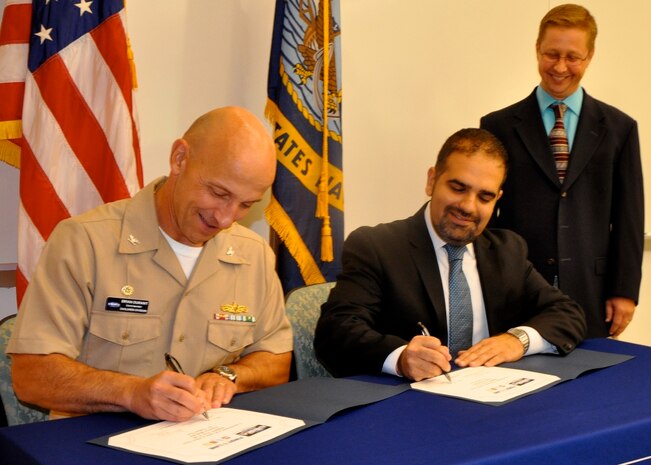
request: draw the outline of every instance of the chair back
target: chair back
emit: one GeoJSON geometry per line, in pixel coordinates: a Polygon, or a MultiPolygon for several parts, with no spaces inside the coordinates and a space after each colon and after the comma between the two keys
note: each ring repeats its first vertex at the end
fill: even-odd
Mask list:
{"type": "Polygon", "coordinates": [[[297,379],[312,377],[331,377],[330,373],[319,363],[314,352],[313,343],[315,327],[320,314],[321,304],[327,300],[331,288],[336,284],[331,282],[304,286],[291,290],[285,299],[286,313],[292,325],[294,336],[294,356],[297,379]]]}
{"type": "Polygon", "coordinates": [[[11,315],[0,320],[0,395],[5,411],[7,422],[9,426],[46,420],[48,419],[48,413],[37,408],[23,403],[19,401],[14,392],[12,384],[11,369],[11,360],[5,353],[6,347],[11,336],[13,329],[16,315],[11,315]]]}

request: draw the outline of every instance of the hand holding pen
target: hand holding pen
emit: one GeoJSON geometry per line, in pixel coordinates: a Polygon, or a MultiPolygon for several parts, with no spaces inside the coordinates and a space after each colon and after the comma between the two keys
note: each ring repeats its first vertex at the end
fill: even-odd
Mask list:
{"type": "MultiPolygon", "coordinates": [[[[430,334],[427,328],[423,323],[419,321],[418,324],[420,326],[421,330],[421,334],[424,336],[430,336],[430,334]]],[[[449,382],[453,382],[448,372],[443,371],[443,373],[446,378],[449,382]]]]}
{"type": "MultiPolygon", "coordinates": [[[[165,358],[166,364],[169,369],[177,373],[184,374],[185,373],[180,364],[171,354],[165,352],[165,358]]],[[[205,419],[209,419],[208,412],[204,409],[202,413],[205,419]]]]}

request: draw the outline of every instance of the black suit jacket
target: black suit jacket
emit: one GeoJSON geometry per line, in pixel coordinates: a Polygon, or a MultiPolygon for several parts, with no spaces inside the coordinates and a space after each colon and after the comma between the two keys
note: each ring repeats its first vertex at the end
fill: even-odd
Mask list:
{"type": "MultiPolygon", "coordinates": [[[[374,227],[362,227],[350,234],[344,244],[342,259],[343,270],[322,309],[322,313],[316,328],[314,345],[317,356],[327,369],[337,377],[364,373],[380,373],[387,355],[421,333],[417,322],[422,321],[433,335],[447,345],[447,322],[444,295],[435,253],[426,225],[423,211],[427,204],[412,217],[374,227]]],[[[582,340],[585,330],[585,319],[582,311],[576,303],[546,282],[526,259],[527,249],[523,239],[510,231],[496,230],[484,232],[474,243],[490,335],[498,335],[517,325],[528,325],[539,331],[543,338],[558,347],[560,353],[567,354],[582,340]]]]}
{"type": "Polygon", "coordinates": [[[637,302],[641,278],[644,234],[644,205],[642,173],[637,125],[635,121],[620,111],[585,94],[566,177],[563,185],[559,182],[534,90],[532,94],[520,102],[481,118],[481,127],[495,134],[505,146],[510,156],[509,170],[502,197],[495,208],[500,217],[494,217],[488,227],[511,229],[524,237],[529,247],[529,258],[537,269],[551,284],[557,275],[560,288],[583,306],[588,322],[588,337],[608,336],[608,326],[605,322],[605,299],[616,296],[627,297],[637,302]]]}

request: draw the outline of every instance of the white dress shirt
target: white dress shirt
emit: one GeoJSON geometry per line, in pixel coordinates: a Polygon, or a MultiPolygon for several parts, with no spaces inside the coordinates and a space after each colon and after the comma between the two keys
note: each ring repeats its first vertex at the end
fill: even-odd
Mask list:
{"type": "MultiPolygon", "coordinates": [[[[489,337],[489,333],[484,302],[473,243],[468,243],[463,258],[462,268],[470,290],[473,314],[473,345],[484,339],[489,337]]],[[[424,209],[425,220],[435,251],[439,270],[443,286],[446,309],[446,316],[448,323],[448,335],[449,333],[449,288],[448,284],[449,272],[449,261],[445,248],[446,242],[441,239],[434,229],[431,220],[429,203],[428,207],[424,209]]],[[[518,326],[518,328],[524,330],[529,337],[530,345],[525,355],[540,353],[557,353],[556,348],[548,342],[533,328],[526,326],[518,326]]],[[[398,358],[407,345],[404,345],[394,350],[384,361],[382,372],[398,376],[397,367],[398,358]]]]}

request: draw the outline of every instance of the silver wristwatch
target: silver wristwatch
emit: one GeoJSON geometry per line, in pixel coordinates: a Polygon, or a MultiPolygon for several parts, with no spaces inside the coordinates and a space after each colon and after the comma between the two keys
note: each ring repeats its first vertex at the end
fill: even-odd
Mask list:
{"type": "Polygon", "coordinates": [[[524,354],[526,354],[529,348],[529,344],[530,344],[528,335],[527,334],[524,330],[517,328],[512,328],[507,331],[507,333],[515,337],[520,341],[523,346],[524,352],[524,354]]]}
{"type": "Polygon", "coordinates": [[[234,383],[236,382],[237,378],[237,374],[229,367],[225,365],[221,365],[212,369],[213,372],[229,380],[234,383]]]}

